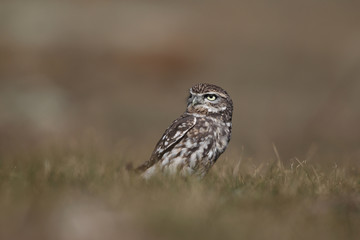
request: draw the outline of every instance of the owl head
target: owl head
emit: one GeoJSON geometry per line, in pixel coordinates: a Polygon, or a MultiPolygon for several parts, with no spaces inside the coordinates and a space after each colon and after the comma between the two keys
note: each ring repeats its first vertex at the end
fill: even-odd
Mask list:
{"type": "Polygon", "coordinates": [[[210,115],[225,118],[224,120],[231,120],[233,108],[233,104],[231,99],[228,93],[222,88],[212,84],[203,83],[199,83],[190,88],[190,93],[189,97],[187,101],[187,113],[194,113],[202,115],[210,115]]]}

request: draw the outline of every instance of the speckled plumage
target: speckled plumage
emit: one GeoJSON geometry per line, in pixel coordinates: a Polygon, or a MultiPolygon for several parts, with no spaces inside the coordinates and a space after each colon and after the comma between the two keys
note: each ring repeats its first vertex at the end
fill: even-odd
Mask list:
{"type": "Polygon", "coordinates": [[[186,111],[179,118],[175,120],[165,132],[157,144],[149,160],[136,169],[142,173],[143,178],[148,178],[159,172],[163,172],[170,175],[179,174],[187,176],[195,174],[202,177],[206,174],[226,148],[230,140],[232,124],[231,126],[233,107],[232,100],[225,90],[212,84],[201,83],[194,86],[190,89],[190,95],[188,99],[186,111]]]}

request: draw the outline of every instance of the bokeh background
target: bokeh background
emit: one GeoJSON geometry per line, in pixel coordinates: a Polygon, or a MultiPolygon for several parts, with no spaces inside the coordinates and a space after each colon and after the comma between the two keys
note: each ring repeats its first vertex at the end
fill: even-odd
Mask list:
{"type": "Polygon", "coordinates": [[[233,99],[235,107],[233,137],[230,149],[244,147],[245,151],[251,155],[263,157],[272,152],[274,143],[284,159],[304,156],[310,152],[323,153],[338,160],[359,158],[360,123],[360,4],[355,1],[223,1],[79,1],[10,1],[2,0],[0,7],[0,151],[30,147],[40,142],[58,141],[90,135],[112,142],[126,142],[140,146],[145,157],[149,155],[155,143],[169,123],[183,112],[188,89],[194,84],[200,82],[214,83],[228,90],[233,99]]]}
{"type": "Polygon", "coordinates": [[[360,219],[359,177],[360,155],[360,2],[347,0],[201,1],[182,1],[38,0],[0,0],[0,239],[201,239],[238,238],[256,239],[357,239],[360,219]],[[228,91],[234,102],[233,136],[228,148],[204,182],[162,181],[145,184],[134,181],[124,169],[126,163],[140,164],[149,157],[155,144],[169,124],[184,111],[189,88],[200,81],[219,85],[228,91]],[[265,165],[278,160],[278,169],[265,165]],[[305,160],[313,165],[306,167],[305,160]],[[322,166],[317,171],[313,166],[322,166]]]}

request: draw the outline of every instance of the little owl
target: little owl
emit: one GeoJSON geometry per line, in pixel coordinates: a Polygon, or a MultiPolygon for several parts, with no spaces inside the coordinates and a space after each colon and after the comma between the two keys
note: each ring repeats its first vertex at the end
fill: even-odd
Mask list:
{"type": "Polygon", "coordinates": [[[149,160],[135,170],[140,171],[146,180],[158,172],[163,172],[171,175],[178,174],[186,176],[191,175],[204,176],[214,164],[218,158],[225,150],[230,140],[232,125],[233,102],[227,92],[221,88],[211,84],[201,83],[191,87],[189,97],[187,101],[187,109],[179,118],[175,120],[165,132],[157,144],[149,160]]]}

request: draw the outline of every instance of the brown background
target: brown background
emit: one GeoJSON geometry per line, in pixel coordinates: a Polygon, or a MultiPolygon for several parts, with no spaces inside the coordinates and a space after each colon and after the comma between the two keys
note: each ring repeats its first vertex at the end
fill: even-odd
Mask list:
{"type": "Polygon", "coordinates": [[[99,139],[106,144],[120,145],[141,151],[133,151],[136,161],[140,162],[149,155],[155,143],[169,123],[184,111],[188,88],[199,82],[214,83],[226,89],[233,98],[235,108],[232,141],[228,152],[238,152],[243,147],[248,155],[263,160],[273,152],[272,143],[276,145],[281,156],[285,161],[295,156],[302,158],[312,154],[320,154],[327,157],[313,159],[324,162],[355,161],[359,159],[360,123],[360,4],[354,1],[304,1],[183,1],[4,1],[0,2],[0,149],[2,153],[28,150],[37,145],[91,138],[99,139]]]}

